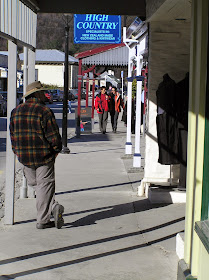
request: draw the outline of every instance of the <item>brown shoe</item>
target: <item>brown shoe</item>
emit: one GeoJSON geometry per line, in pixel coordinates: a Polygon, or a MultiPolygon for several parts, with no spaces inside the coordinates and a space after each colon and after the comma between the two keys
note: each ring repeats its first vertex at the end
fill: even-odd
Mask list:
{"type": "Polygon", "coordinates": [[[54,221],[50,221],[50,222],[44,224],[38,223],[36,224],[36,228],[39,229],[43,229],[55,227],[55,225],[54,221]]]}
{"type": "Polygon", "coordinates": [[[64,220],[62,216],[62,215],[64,211],[64,207],[61,205],[60,204],[56,204],[52,212],[55,222],[55,227],[59,229],[64,225],[64,220]]]}

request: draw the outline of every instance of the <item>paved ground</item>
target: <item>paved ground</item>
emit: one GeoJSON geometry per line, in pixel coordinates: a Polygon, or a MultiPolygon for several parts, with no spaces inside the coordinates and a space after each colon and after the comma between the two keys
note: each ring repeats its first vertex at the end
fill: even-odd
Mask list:
{"type": "MultiPolygon", "coordinates": [[[[172,280],[176,279],[178,260],[175,251],[175,237],[177,233],[184,230],[184,204],[156,205],[151,205],[146,198],[137,196],[136,190],[143,176],[143,172],[137,173],[126,173],[132,166],[132,159],[120,159],[124,154],[124,150],[126,139],[126,129],[120,121],[117,135],[110,131],[110,123],[108,123],[108,133],[104,135],[98,132],[98,123],[95,124],[93,135],[83,135],[79,138],[74,137],[74,131],[70,129],[68,143],[71,153],[67,155],[59,155],[56,162],[56,198],[65,208],[65,224],[61,230],[54,229],[36,230],[36,222],[35,199],[22,199],[17,201],[15,205],[15,226],[5,226],[2,221],[0,228],[0,279],[45,280],[130,280],[172,280]]],[[[144,140],[141,136],[142,152],[143,157],[144,140]]]]}

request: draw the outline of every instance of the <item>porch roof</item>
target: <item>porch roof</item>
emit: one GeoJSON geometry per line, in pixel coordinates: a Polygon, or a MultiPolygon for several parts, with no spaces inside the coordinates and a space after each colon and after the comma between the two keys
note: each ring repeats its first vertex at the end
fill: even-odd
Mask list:
{"type": "Polygon", "coordinates": [[[128,5],[127,2],[120,2],[120,5],[118,5],[118,2],[106,1],[100,1],[99,5],[97,0],[93,0],[87,2],[84,0],[77,1],[73,1],[65,0],[22,0],[20,1],[27,5],[32,9],[40,13],[73,13],[84,14],[88,13],[92,14],[96,14],[103,13],[101,14],[130,15],[136,15],[141,17],[145,17],[146,13],[146,0],[138,0],[137,5],[128,5]]]}
{"type": "Polygon", "coordinates": [[[108,65],[123,66],[127,66],[128,64],[128,49],[123,42],[120,44],[115,44],[107,45],[90,50],[75,54],[75,58],[82,59],[82,64],[91,65],[108,65]]]}
{"type": "MultiPolygon", "coordinates": [[[[65,59],[65,53],[61,51],[54,49],[45,50],[37,49],[36,52],[36,57],[35,59],[36,63],[64,63],[65,59]]],[[[68,57],[68,61],[70,64],[74,64],[78,63],[78,59],[74,58],[74,57],[69,55],[68,57]]],[[[23,61],[24,55],[22,52],[19,56],[20,60],[23,61]]]]}

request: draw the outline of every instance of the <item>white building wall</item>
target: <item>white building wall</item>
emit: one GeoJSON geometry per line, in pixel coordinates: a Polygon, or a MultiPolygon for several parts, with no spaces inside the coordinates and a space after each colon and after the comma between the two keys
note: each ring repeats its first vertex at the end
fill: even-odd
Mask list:
{"type": "MultiPolygon", "coordinates": [[[[148,65],[149,69],[148,78],[148,130],[146,136],[145,166],[144,182],[168,182],[170,178],[170,166],[164,165],[158,163],[158,148],[157,137],[156,118],[157,114],[156,93],[159,83],[162,82],[164,74],[168,73],[171,78],[176,82],[178,82],[184,78],[189,69],[190,35],[190,23],[174,21],[169,22],[150,22],[149,39],[149,61],[148,65]]],[[[178,179],[179,174],[177,170],[174,175],[174,178],[178,179]]]]}
{"type": "Polygon", "coordinates": [[[71,73],[71,83],[70,87],[73,88],[78,88],[78,72],[79,68],[78,65],[71,65],[72,72],[71,73]]]}
{"type": "Polygon", "coordinates": [[[37,63],[35,67],[38,71],[38,80],[42,83],[47,84],[56,85],[59,87],[64,87],[64,65],[37,65],[37,63]]]}

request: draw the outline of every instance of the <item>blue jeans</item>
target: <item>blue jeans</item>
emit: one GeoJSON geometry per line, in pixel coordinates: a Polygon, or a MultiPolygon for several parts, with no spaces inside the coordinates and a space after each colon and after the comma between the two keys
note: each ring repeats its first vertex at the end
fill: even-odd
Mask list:
{"type": "Polygon", "coordinates": [[[71,101],[68,101],[69,114],[70,112],[71,114],[71,101]]]}

